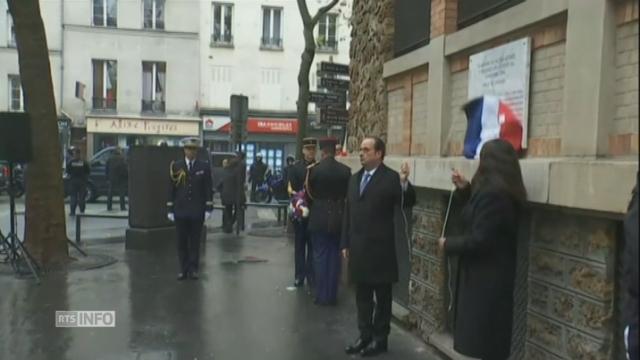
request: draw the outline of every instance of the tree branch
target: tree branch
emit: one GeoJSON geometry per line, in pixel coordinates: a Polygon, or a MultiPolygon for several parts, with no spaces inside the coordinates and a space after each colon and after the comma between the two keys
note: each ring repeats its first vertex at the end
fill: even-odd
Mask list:
{"type": "Polygon", "coordinates": [[[317,14],[312,18],[312,21],[314,25],[319,21],[320,17],[324,16],[327,13],[340,1],[338,0],[332,0],[329,4],[319,9],[317,14]]]}
{"type": "Polygon", "coordinates": [[[306,1],[307,0],[297,0],[298,7],[303,21],[303,24],[308,25],[306,24],[311,24],[312,20],[306,1]]]}

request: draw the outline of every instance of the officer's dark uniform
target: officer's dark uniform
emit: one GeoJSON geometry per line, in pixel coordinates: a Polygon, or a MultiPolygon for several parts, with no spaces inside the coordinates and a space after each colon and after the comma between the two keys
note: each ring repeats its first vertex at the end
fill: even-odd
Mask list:
{"type": "Polygon", "coordinates": [[[87,188],[88,178],[90,174],[90,168],[89,163],[79,158],[77,159],[73,159],[66,164],[66,171],[69,177],[70,201],[70,214],[75,215],[76,211],[76,207],[80,207],[80,212],[84,214],[85,208],[85,200],[87,188]]]}
{"type": "Polygon", "coordinates": [[[174,214],[177,231],[178,243],[178,252],[181,275],[185,276],[188,274],[196,276],[199,269],[199,254],[201,234],[205,218],[205,212],[213,211],[212,179],[209,164],[198,160],[193,159],[190,169],[185,159],[171,164],[171,171],[168,202],[167,201],[168,212],[174,214]]]}
{"type": "MultiPolygon", "coordinates": [[[[299,221],[294,222],[295,234],[295,286],[303,286],[305,279],[313,281],[312,252],[312,248],[310,235],[308,231],[308,219],[302,219],[299,221]]],[[[289,168],[287,175],[288,191],[291,197],[295,193],[304,190],[304,185],[307,171],[307,167],[313,163],[303,159],[298,161],[289,168]]],[[[303,141],[303,147],[311,147],[315,148],[317,145],[317,139],[313,138],[305,138],[303,141]]]]}
{"type": "Polygon", "coordinates": [[[307,184],[307,194],[311,201],[309,221],[309,230],[311,234],[313,246],[313,261],[316,290],[316,303],[320,305],[335,305],[337,300],[337,293],[340,271],[340,237],[342,230],[343,214],[348,187],[351,175],[351,171],[349,167],[335,160],[334,153],[337,141],[332,138],[320,139],[320,149],[331,149],[330,154],[314,166],[309,168],[307,184]]]}

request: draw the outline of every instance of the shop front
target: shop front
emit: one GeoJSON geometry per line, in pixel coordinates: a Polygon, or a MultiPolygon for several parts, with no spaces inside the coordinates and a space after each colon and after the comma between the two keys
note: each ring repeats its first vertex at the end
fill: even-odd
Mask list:
{"type": "Polygon", "coordinates": [[[173,119],[169,120],[159,119],[111,117],[89,117],[87,120],[87,146],[90,154],[94,154],[103,149],[112,146],[129,147],[137,145],[156,145],[179,146],[182,138],[190,136],[200,137],[200,119],[173,119]]]}
{"type": "MultiPolygon", "coordinates": [[[[267,118],[249,117],[247,124],[247,140],[242,149],[247,153],[247,167],[253,163],[257,154],[261,154],[265,163],[276,173],[281,172],[285,163],[286,155],[295,155],[295,151],[298,129],[297,119],[275,118],[267,118]]],[[[226,116],[205,116],[203,120],[204,144],[211,152],[227,152],[232,151],[230,140],[230,118],[226,116]]]]}

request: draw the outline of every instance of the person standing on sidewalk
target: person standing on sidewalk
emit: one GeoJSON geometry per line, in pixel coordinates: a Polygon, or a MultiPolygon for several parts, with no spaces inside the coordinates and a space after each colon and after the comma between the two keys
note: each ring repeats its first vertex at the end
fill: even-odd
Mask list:
{"type": "Polygon", "coordinates": [[[243,155],[239,153],[235,158],[229,160],[225,160],[224,171],[224,177],[219,188],[222,205],[226,208],[223,211],[223,231],[226,233],[233,233],[233,226],[237,220],[238,212],[238,208],[246,204],[246,195],[244,189],[245,165],[244,167],[243,155]]]}
{"type": "Polygon", "coordinates": [[[258,187],[262,185],[265,181],[265,176],[267,172],[268,168],[266,164],[263,161],[262,155],[260,153],[256,155],[255,161],[250,167],[250,175],[251,189],[250,200],[254,203],[256,200],[256,192],[258,187]]]}
{"type": "Polygon", "coordinates": [[[345,203],[351,172],[349,167],[335,160],[337,139],[327,138],[319,141],[322,160],[315,166],[308,169],[306,185],[307,195],[311,203],[308,228],[312,239],[314,273],[315,277],[315,304],[320,305],[336,305],[341,262],[340,257],[340,240],[345,203]]]}
{"type": "Polygon", "coordinates": [[[127,189],[128,175],[128,171],[126,161],[122,152],[121,148],[116,148],[113,155],[108,159],[106,166],[106,176],[109,183],[109,186],[107,202],[107,211],[112,211],[113,197],[116,193],[119,197],[120,207],[121,212],[126,210],[125,199],[127,189]]]}
{"type": "Polygon", "coordinates": [[[466,203],[461,215],[466,227],[465,235],[439,238],[438,245],[449,256],[460,256],[455,289],[454,349],[461,354],[476,358],[496,360],[507,360],[511,352],[513,297],[517,256],[517,237],[518,227],[527,197],[517,153],[510,143],[496,138],[484,144],[480,153],[478,169],[470,183],[455,170],[452,175],[452,181],[457,189],[455,195],[466,203]]]}
{"type": "MultiPolygon", "coordinates": [[[[310,282],[313,281],[312,250],[311,238],[308,229],[308,218],[301,217],[300,219],[294,220],[295,240],[295,262],[294,287],[303,287],[305,279],[310,282]]],[[[299,160],[289,169],[287,182],[288,184],[288,192],[291,198],[304,190],[304,186],[307,168],[315,163],[316,151],[318,142],[316,138],[305,138],[303,141],[303,159],[299,160]]]]}
{"type": "Polygon", "coordinates": [[[396,252],[396,228],[408,226],[404,222],[396,223],[396,213],[415,204],[415,191],[408,180],[410,170],[407,163],[402,164],[400,175],[383,163],[386,151],[385,143],[379,137],[366,137],[360,145],[360,160],[363,168],[351,177],[347,195],[341,247],[344,257],[349,260],[349,271],[351,279],[356,287],[356,301],[360,336],[356,342],[345,349],[346,354],[359,354],[365,357],[375,356],[387,351],[392,307],[392,284],[398,281],[399,273],[396,252]]]}
{"type": "Polygon", "coordinates": [[[177,280],[183,280],[187,278],[198,279],[200,242],[204,221],[210,218],[213,210],[213,195],[211,171],[209,164],[196,159],[200,141],[196,138],[190,138],[183,141],[185,158],[176,162],[172,162],[170,166],[170,178],[169,193],[167,205],[168,211],[168,219],[175,222],[177,231],[178,254],[180,265],[180,272],[177,280]]]}
{"type": "Polygon", "coordinates": [[[77,207],[79,207],[81,213],[85,213],[87,185],[90,172],[90,167],[87,161],[83,160],[81,157],[81,153],[79,148],[74,148],[72,151],[73,156],[66,166],[66,171],[69,178],[70,200],[70,215],[75,216],[77,207]]]}
{"type": "Polygon", "coordinates": [[[638,173],[636,185],[632,193],[632,199],[629,205],[626,218],[624,223],[625,235],[624,251],[622,260],[623,268],[623,287],[624,295],[623,320],[625,328],[625,343],[627,351],[628,359],[639,359],[639,343],[638,324],[639,320],[638,305],[639,267],[638,250],[639,235],[638,231],[639,227],[639,219],[638,209],[639,205],[638,182],[640,173],[638,173]]]}

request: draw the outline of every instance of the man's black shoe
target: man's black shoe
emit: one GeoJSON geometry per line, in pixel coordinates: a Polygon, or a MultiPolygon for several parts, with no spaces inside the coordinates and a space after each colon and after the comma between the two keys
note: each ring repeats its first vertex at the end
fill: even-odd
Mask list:
{"type": "Polygon", "coordinates": [[[194,280],[198,280],[199,279],[199,275],[198,272],[194,271],[190,273],[190,278],[194,280]]]}
{"type": "Polygon", "coordinates": [[[365,348],[359,353],[363,357],[373,357],[379,355],[388,351],[388,347],[387,340],[375,340],[372,342],[365,348]]]}
{"type": "Polygon", "coordinates": [[[185,280],[187,277],[188,276],[184,273],[179,273],[177,277],[177,280],[185,280]]]}
{"type": "Polygon", "coordinates": [[[345,353],[351,355],[361,353],[361,351],[365,349],[371,342],[371,340],[364,340],[360,338],[354,343],[355,344],[350,345],[345,348],[345,353]]]}

